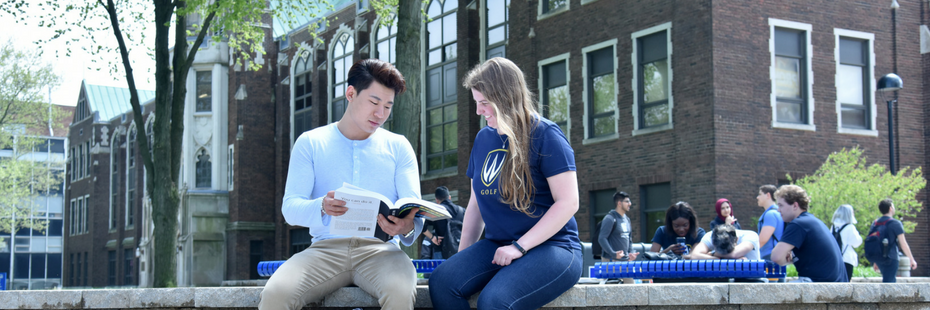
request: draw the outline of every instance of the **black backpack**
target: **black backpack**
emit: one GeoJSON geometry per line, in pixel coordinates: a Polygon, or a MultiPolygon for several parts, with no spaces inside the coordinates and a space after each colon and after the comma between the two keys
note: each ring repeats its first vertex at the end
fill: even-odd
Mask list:
{"type": "Polygon", "coordinates": [[[593,236],[591,246],[592,253],[595,259],[601,258],[602,254],[602,248],[598,240],[603,220],[596,223],[595,230],[590,234],[593,236]]]}
{"type": "Polygon", "coordinates": [[[447,220],[447,228],[448,236],[446,236],[441,244],[443,258],[447,259],[458,252],[458,250],[461,238],[465,209],[460,206],[450,203],[452,207],[446,206],[448,211],[450,211],[451,218],[447,220]]]}
{"type": "Polygon", "coordinates": [[[893,237],[888,237],[887,223],[895,219],[888,219],[880,222],[877,220],[873,223],[864,242],[864,252],[866,259],[873,263],[879,264],[888,263],[891,259],[897,257],[888,257],[891,255],[897,256],[896,241],[893,237]]]}
{"type": "Polygon", "coordinates": [[[833,236],[838,244],[841,251],[841,255],[843,254],[844,250],[843,246],[844,246],[842,241],[841,232],[850,224],[848,223],[843,225],[837,230],[835,226],[832,232],[833,236]]]}

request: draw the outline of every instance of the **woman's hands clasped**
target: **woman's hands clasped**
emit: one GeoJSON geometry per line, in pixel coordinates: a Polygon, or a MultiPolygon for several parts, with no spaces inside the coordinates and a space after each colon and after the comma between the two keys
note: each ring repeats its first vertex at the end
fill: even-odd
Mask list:
{"type": "Polygon", "coordinates": [[[508,266],[515,260],[522,257],[524,255],[513,245],[506,245],[498,248],[495,253],[492,263],[502,266],[508,266]]]}

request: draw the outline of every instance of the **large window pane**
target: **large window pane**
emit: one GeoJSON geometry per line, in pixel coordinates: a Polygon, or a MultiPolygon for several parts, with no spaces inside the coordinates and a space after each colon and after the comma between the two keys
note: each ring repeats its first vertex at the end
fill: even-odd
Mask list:
{"type": "Polygon", "coordinates": [[[670,183],[656,184],[641,186],[640,192],[641,200],[640,204],[643,211],[643,217],[645,220],[643,227],[641,242],[650,242],[654,236],[655,232],[659,226],[664,225],[665,212],[671,203],[671,192],[670,183]]]}
{"type": "Polygon", "coordinates": [[[842,112],[842,123],[843,127],[858,128],[867,129],[866,113],[864,109],[856,109],[843,107],[842,112]]]}
{"type": "Polygon", "coordinates": [[[428,38],[428,48],[432,49],[442,45],[442,20],[433,20],[427,24],[428,38]]]}
{"type": "Polygon", "coordinates": [[[780,101],[776,103],[776,117],[779,122],[787,122],[802,123],[802,107],[800,103],[784,102],[780,101]]]}
{"type": "Polygon", "coordinates": [[[669,114],[669,110],[668,105],[664,104],[654,106],[650,107],[646,107],[644,111],[644,116],[645,126],[647,127],[665,124],[668,123],[669,114]]]}
{"type": "Polygon", "coordinates": [[[609,74],[600,76],[594,78],[594,113],[611,112],[615,110],[617,105],[616,97],[616,91],[614,74],[609,74]]]}
{"type": "Polygon", "coordinates": [[[863,89],[863,71],[861,67],[849,65],[840,65],[838,74],[837,75],[837,96],[839,101],[844,104],[862,105],[864,92],[863,89]]]}
{"type": "Polygon", "coordinates": [[[196,112],[209,112],[212,108],[212,71],[196,71],[196,112]]]}
{"type": "Polygon", "coordinates": [[[791,58],[781,57],[776,57],[775,80],[776,90],[776,96],[780,98],[801,98],[800,60],[791,58]]]}
{"type": "Polygon", "coordinates": [[[667,88],[668,90],[668,80],[666,76],[668,72],[667,60],[665,60],[644,64],[644,83],[643,87],[644,93],[644,103],[650,103],[668,99],[667,88]]]}
{"type": "Polygon", "coordinates": [[[543,5],[543,13],[546,13],[558,10],[559,9],[568,5],[568,0],[542,0],[540,1],[545,1],[543,5]]]}
{"type": "MultiPolygon", "coordinates": [[[[556,123],[563,123],[567,124],[568,118],[568,109],[569,105],[568,94],[568,85],[563,85],[558,87],[552,88],[547,90],[548,101],[548,105],[546,106],[547,118],[556,123]]],[[[567,128],[563,128],[563,132],[567,132],[567,128]]]]}

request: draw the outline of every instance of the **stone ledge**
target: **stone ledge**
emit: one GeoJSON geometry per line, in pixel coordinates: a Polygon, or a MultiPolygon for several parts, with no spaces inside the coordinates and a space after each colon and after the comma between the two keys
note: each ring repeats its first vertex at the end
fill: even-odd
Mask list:
{"type": "MultiPolygon", "coordinates": [[[[930,283],[797,283],[778,284],[728,283],[665,283],[667,284],[603,285],[576,285],[544,308],[575,308],[625,306],[632,306],[640,308],[666,308],[670,307],[751,309],[760,308],[835,308],[841,305],[857,308],[872,308],[877,304],[886,304],[906,308],[926,308],[930,299],[930,283]]],[[[198,308],[221,309],[254,308],[258,305],[263,287],[200,287],[196,288],[68,290],[27,291],[0,291],[0,308],[29,309],[187,309],[198,308]]],[[[307,309],[344,308],[379,308],[378,301],[357,287],[346,287],[338,290],[321,301],[307,305],[307,309]]],[[[417,289],[416,309],[431,309],[427,286],[419,285],[417,289]]],[[[477,296],[473,296],[470,301],[473,308],[476,304],[477,296]]]]}

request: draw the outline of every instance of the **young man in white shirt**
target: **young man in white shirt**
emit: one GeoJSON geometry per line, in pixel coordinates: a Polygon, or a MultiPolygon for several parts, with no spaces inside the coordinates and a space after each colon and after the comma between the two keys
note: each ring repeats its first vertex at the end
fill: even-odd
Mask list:
{"type": "Polygon", "coordinates": [[[281,213],[289,224],[308,227],[313,238],[310,248],[294,255],[277,269],[264,288],[259,309],[299,309],[308,303],[317,301],[341,287],[354,284],[378,299],[384,309],[413,309],[416,293],[416,272],[408,257],[395,243],[399,240],[409,247],[422,228],[423,220],[414,216],[418,210],[414,209],[404,218],[378,216],[377,224],[394,239],[384,242],[374,237],[353,237],[330,234],[331,218],[344,215],[347,210],[344,201],[334,199],[334,191],[345,182],[379,193],[392,200],[405,197],[420,198],[417,162],[412,148],[405,137],[379,128],[390,115],[395,96],[406,90],[403,76],[390,64],[377,59],[366,59],[355,64],[348,72],[345,113],[337,123],[322,126],[301,134],[295,143],[291,155],[281,213]]]}

